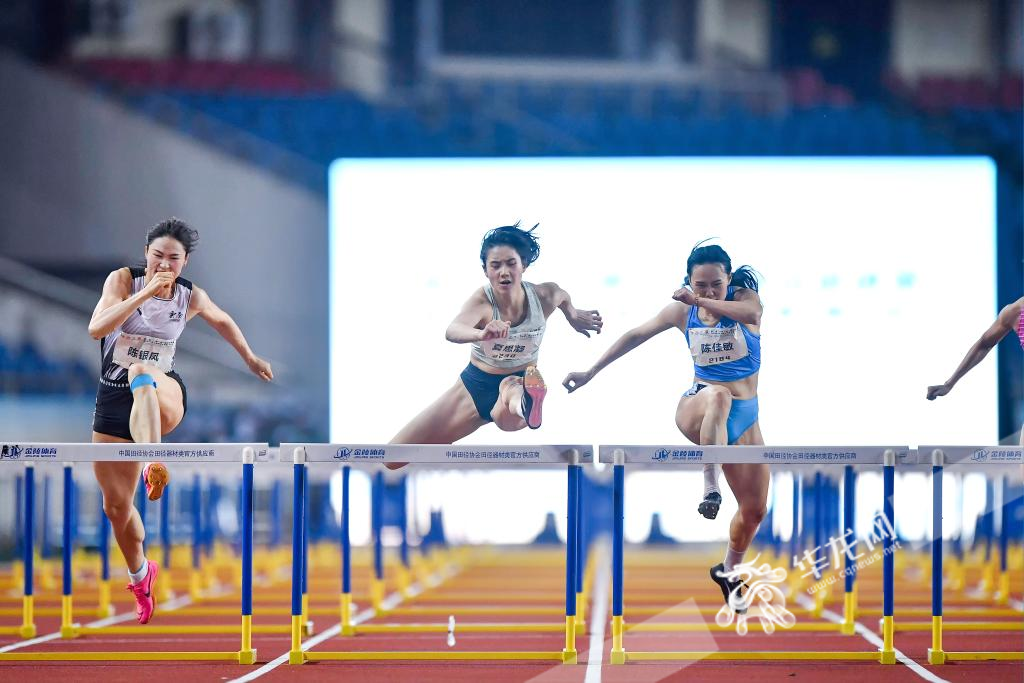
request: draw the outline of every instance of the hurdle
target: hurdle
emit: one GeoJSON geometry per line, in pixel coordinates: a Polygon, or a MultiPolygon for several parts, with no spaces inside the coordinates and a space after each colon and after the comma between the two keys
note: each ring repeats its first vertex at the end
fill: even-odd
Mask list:
{"type": "MultiPolygon", "coordinates": [[[[522,608],[522,603],[535,596],[541,604],[551,605],[550,594],[542,591],[536,594],[512,595],[504,584],[499,585],[484,576],[468,584],[462,583],[464,591],[454,593],[442,588],[437,596],[426,591],[410,592],[410,549],[408,541],[408,514],[406,503],[409,477],[395,471],[401,478],[398,484],[391,484],[403,499],[396,524],[401,530],[401,541],[395,579],[403,602],[416,603],[410,606],[393,605],[384,601],[384,550],[382,539],[384,525],[383,512],[387,486],[384,471],[379,470],[372,476],[372,501],[373,577],[371,581],[371,602],[376,615],[425,616],[448,615],[452,609],[444,607],[444,603],[466,599],[489,603],[511,600],[518,604],[512,607],[493,605],[475,610],[460,606],[457,611],[462,615],[474,614],[513,615],[562,614],[557,606],[546,612],[538,612],[537,605],[522,608]]],[[[577,515],[581,535],[576,556],[576,635],[583,635],[586,631],[585,614],[584,571],[583,560],[587,550],[583,544],[583,475],[577,479],[577,515]]],[[[459,627],[462,632],[555,632],[564,628],[560,622],[501,622],[472,622],[459,627]]],[[[342,636],[371,633],[447,632],[447,624],[365,623],[354,625],[348,624],[342,630],[342,636]]],[[[497,560],[477,552],[462,562],[454,562],[457,568],[485,568],[497,560]]],[[[429,575],[424,575],[422,564],[418,576],[421,586],[438,587],[429,575]]],[[[342,468],[342,493],[343,507],[347,491],[350,470],[342,468]]],[[[434,572],[441,575],[451,572],[442,566],[434,572]]],[[[503,556],[498,562],[507,562],[509,558],[503,556]]],[[[344,547],[348,541],[342,537],[341,543],[344,547]]],[[[524,558],[516,558],[515,562],[523,562],[524,558]]],[[[435,564],[440,559],[435,555],[435,564]]]]}
{"type": "MultiPolygon", "coordinates": [[[[581,445],[500,446],[474,445],[316,444],[282,443],[280,462],[286,462],[290,453],[293,466],[294,489],[292,595],[292,639],[289,662],[297,665],[309,661],[350,660],[430,660],[453,661],[507,660],[552,660],[567,664],[576,664],[577,568],[580,511],[578,494],[583,463],[593,461],[592,448],[581,445]],[[351,569],[350,562],[351,548],[348,538],[348,473],[353,465],[377,466],[388,462],[453,466],[504,465],[530,465],[567,466],[568,480],[565,609],[565,625],[556,625],[558,632],[565,631],[565,648],[561,651],[491,651],[469,652],[432,651],[302,651],[303,614],[302,587],[304,583],[305,561],[303,550],[306,467],[310,464],[329,463],[343,465],[342,556],[342,590],[340,604],[340,624],[343,635],[356,635],[355,625],[352,621],[351,569]]],[[[449,632],[448,624],[407,624],[405,632],[449,632]]],[[[464,627],[462,631],[513,630],[502,625],[477,624],[464,627]]],[[[365,632],[374,630],[360,625],[359,630],[365,632]]]]}
{"type": "MultiPolygon", "coordinates": [[[[873,447],[832,447],[696,446],[602,445],[599,452],[600,462],[613,465],[612,612],[612,644],[610,659],[611,664],[625,664],[631,661],[695,660],[874,660],[893,665],[896,661],[893,624],[894,576],[892,537],[884,537],[883,570],[884,579],[883,646],[879,652],[808,652],[774,651],[746,652],[723,651],[629,652],[624,648],[624,634],[628,630],[623,615],[624,571],[624,484],[626,463],[656,468],[713,463],[723,464],[816,465],[881,465],[883,469],[883,513],[886,519],[892,519],[896,463],[916,463],[916,455],[907,446],[873,447]]],[[[848,592],[845,608],[844,622],[852,623],[855,605],[848,592]]],[[[701,630],[714,630],[703,624],[697,624],[701,630]]],[[[853,467],[844,471],[847,477],[852,475],[853,467]]],[[[852,590],[852,582],[847,581],[847,591],[852,590]]],[[[835,630],[832,625],[827,628],[810,630],[835,630]]],[[[846,510],[852,514],[852,506],[846,510]]]]}
{"type": "Polygon", "coordinates": [[[241,642],[239,651],[211,651],[171,652],[164,651],[60,652],[0,652],[0,661],[232,660],[242,664],[255,664],[256,652],[252,647],[252,555],[253,477],[254,463],[267,457],[268,444],[132,444],[54,443],[4,444],[3,449],[8,455],[2,462],[8,464],[23,462],[25,467],[24,557],[23,622],[17,634],[24,639],[35,638],[32,533],[34,524],[35,468],[37,463],[62,463],[64,488],[62,612],[60,630],[61,638],[72,638],[89,633],[171,634],[210,632],[202,626],[147,626],[87,628],[73,622],[72,554],[73,550],[72,523],[73,468],[75,463],[105,461],[161,461],[195,465],[209,463],[242,463],[242,551],[241,642]]]}
{"type": "MultiPolygon", "coordinates": [[[[1024,626],[1019,622],[999,622],[992,624],[973,622],[943,625],[943,594],[942,477],[946,466],[998,467],[1019,469],[1024,462],[1024,450],[1019,446],[921,446],[918,450],[920,464],[931,463],[933,514],[931,567],[932,589],[932,622],[929,626],[932,633],[932,643],[928,650],[928,663],[940,666],[949,661],[982,660],[1024,660],[1024,651],[943,651],[942,640],[944,630],[1024,630],[1024,626]]],[[[1000,534],[1000,556],[1001,568],[999,590],[1003,598],[1008,597],[1010,587],[1007,563],[1007,549],[1009,538],[1009,528],[1007,494],[1007,476],[1002,476],[1002,514],[1000,534]]],[[[1016,615],[1024,617],[1024,612],[1016,611],[1016,615]]]]}

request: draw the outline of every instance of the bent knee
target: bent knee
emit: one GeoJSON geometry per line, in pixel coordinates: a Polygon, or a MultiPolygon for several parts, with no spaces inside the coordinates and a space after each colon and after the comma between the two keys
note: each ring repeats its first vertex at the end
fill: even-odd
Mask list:
{"type": "Polygon", "coordinates": [[[103,503],[103,508],[106,515],[111,522],[115,524],[126,521],[130,517],[133,507],[131,499],[119,500],[113,500],[105,496],[103,503]]]}
{"type": "Polygon", "coordinates": [[[145,364],[133,363],[128,369],[128,375],[129,381],[131,381],[142,375],[153,375],[161,372],[154,366],[145,364]]]}
{"type": "Polygon", "coordinates": [[[180,423],[183,418],[183,410],[179,407],[168,407],[161,405],[160,409],[161,429],[161,434],[166,435],[175,429],[180,423]]]}
{"type": "Polygon", "coordinates": [[[711,386],[706,389],[708,405],[717,409],[727,411],[731,408],[732,396],[727,388],[720,386],[711,386]]]}
{"type": "Polygon", "coordinates": [[[767,513],[767,508],[764,504],[760,506],[740,506],[740,513],[744,521],[745,522],[752,525],[760,525],[765,518],[767,513]]]}
{"type": "Polygon", "coordinates": [[[523,379],[516,375],[510,375],[502,379],[499,385],[499,393],[502,394],[510,390],[514,387],[522,385],[523,379]]]}
{"type": "Polygon", "coordinates": [[[518,416],[504,411],[496,410],[492,412],[492,419],[494,423],[500,430],[509,432],[516,431],[523,429],[526,425],[525,421],[518,416]]]}

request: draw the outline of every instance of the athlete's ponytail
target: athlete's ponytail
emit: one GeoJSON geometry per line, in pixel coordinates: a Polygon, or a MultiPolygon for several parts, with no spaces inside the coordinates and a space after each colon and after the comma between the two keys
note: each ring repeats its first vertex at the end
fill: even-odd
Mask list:
{"type": "Polygon", "coordinates": [[[758,291],[759,284],[756,271],[750,265],[743,265],[732,274],[731,286],[750,289],[754,291],[758,291]]]}

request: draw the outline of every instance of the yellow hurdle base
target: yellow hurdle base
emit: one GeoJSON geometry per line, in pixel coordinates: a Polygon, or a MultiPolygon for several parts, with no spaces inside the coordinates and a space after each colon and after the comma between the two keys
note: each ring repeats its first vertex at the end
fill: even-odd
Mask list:
{"type": "Polygon", "coordinates": [[[111,652],[42,652],[0,653],[0,661],[139,661],[176,660],[191,661],[224,660],[237,661],[239,657],[239,652],[166,652],[162,651],[150,652],[111,652]]]}
{"type": "MultiPolygon", "coordinates": [[[[396,607],[388,612],[393,616],[423,616],[442,615],[446,616],[451,614],[462,615],[506,615],[529,616],[557,616],[564,615],[565,611],[564,607],[505,607],[501,606],[489,607],[469,606],[447,607],[422,607],[396,607]]],[[[22,612],[18,610],[18,615],[22,612]]]]}
{"type": "MultiPolygon", "coordinates": [[[[502,632],[564,632],[566,627],[562,624],[518,623],[466,623],[456,625],[456,632],[475,632],[479,633],[502,632]]],[[[362,624],[352,627],[355,633],[448,633],[448,624],[362,624]]]]}
{"type": "MultiPolygon", "coordinates": [[[[1022,611],[1011,608],[951,608],[943,606],[943,614],[944,618],[955,617],[1021,617],[1022,611]]],[[[930,607],[905,607],[897,609],[901,617],[931,617],[934,610],[930,607]]],[[[874,616],[881,617],[883,612],[882,608],[859,608],[857,612],[858,616],[874,616]]],[[[796,614],[796,610],[791,610],[796,614]]],[[[631,608],[630,612],[635,611],[631,608]]]]}
{"type": "Polygon", "coordinates": [[[737,651],[691,651],[687,652],[624,652],[625,661],[629,661],[708,660],[864,660],[877,661],[879,656],[878,651],[862,652],[790,652],[768,651],[757,652],[737,651]]]}
{"type": "MultiPolygon", "coordinates": [[[[98,635],[102,634],[123,635],[159,634],[163,635],[186,634],[241,634],[243,628],[239,625],[224,624],[226,625],[206,625],[154,626],[150,625],[137,626],[80,627],[77,632],[81,635],[98,635]]],[[[252,625],[252,633],[272,634],[291,633],[291,628],[286,625],[252,625]]]]}
{"type": "Polygon", "coordinates": [[[563,652],[496,652],[492,651],[470,652],[436,652],[424,651],[374,652],[370,651],[360,652],[305,652],[306,661],[371,660],[425,660],[450,661],[511,660],[543,660],[564,661],[563,652]]]}
{"type": "Polygon", "coordinates": [[[1024,661],[1024,652],[944,652],[946,661],[972,661],[989,660],[1012,661],[1024,661]]]}
{"type": "Polygon", "coordinates": [[[20,636],[24,638],[30,638],[35,636],[35,632],[30,635],[24,635],[23,631],[25,630],[25,626],[10,626],[6,627],[0,627],[0,635],[9,635],[20,636]]]}
{"type": "MultiPolygon", "coordinates": [[[[709,624],[702,622],[664,623],[653,623],[643,622],[637,624],[623,626],[627,632],[700,632],[708,631],[713,632],[734,632],[736,627],[732,626],[721,627],[716,624],[709,624]]],[[[797,623],[788,628],[777,627],[775,631],[814,632],[836,632],[840,630],[842,624],[826,623],[797,623]]],[[[764,630],[759,620],[747,620],[747,626],[752,631],[764,630]]]]}
{"type": "MultiPolygon", "coordinates": [[[[958,631],[1024,631],[1024,624],[1012,622],[943,622],[943,632],[958,631]]],[[[895,632],[924,631],[931,631],[933,627],[931,622],[902,622],[894,627],[895,632]]]]}

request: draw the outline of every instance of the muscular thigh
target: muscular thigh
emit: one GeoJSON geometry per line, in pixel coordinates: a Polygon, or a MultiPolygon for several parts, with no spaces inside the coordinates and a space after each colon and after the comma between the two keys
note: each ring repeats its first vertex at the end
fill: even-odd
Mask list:
{"type": "Polygon", "coordinates": [[[418,415],[392,439],[390,443],[412,443],[435,444],[452,443],[468,435],[486,423],[479,415],[471,396],[460,379],[455,384],[418,415]]]}
{"type": "Polygon", "coordinates": [[[741,508],[762,509],[766,506],[770,479],[770,470],[768,464],[754,464],[722,464],[722,471],[741,508]]]}
{"type": "Polygon", "coordinates": [[[687,439],[696,444],[700,444],[700,429],[708,408],[708,403],[711,393],[705,390],[694,395],[681,397],[675,415],[676,425],[687,439]]]}
{"type": "Polygon", "coordinates": [[[492,421],[500,428],[506,431],[513,431],[525,428],[526,424],[524,419],[510,410],[509,404],[514,394],[523,383],[523,378],[515,375],[511,375],[503,379],[499,387],[499,398],[490,412],[492,421]]]}
{"type": "Polygon", "coordinates": [[[161,434],[165,435],[171,432],[182,420],[184,413],[184,399],[181,387],[176,380],[162,373],[157,372],[154,376],[157,386],[157,393],[161,418],[161,434]]]}
{"type": "Polygon", "coordinates": [[[120,502],[126,504],[131,502],[134,497],[141,475],[144,463],[140,462],[94,462],[93,466],[95,475],[106,501],[120,502]]]}

